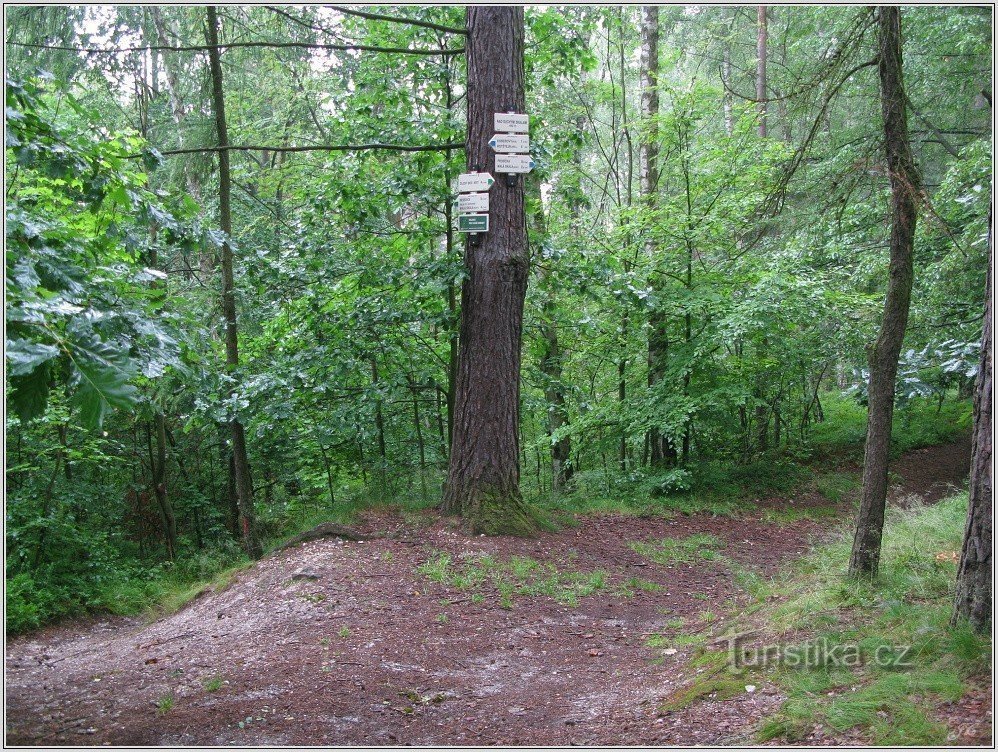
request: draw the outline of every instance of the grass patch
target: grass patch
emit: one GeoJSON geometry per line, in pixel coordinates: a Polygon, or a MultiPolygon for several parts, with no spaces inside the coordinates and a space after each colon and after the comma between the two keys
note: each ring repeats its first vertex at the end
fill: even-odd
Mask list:
{"type": "Polygon", "coordinates": [[[741,632],[748,626],[762,629],[763,636],[752,641],[759,644],[781,644],[785,658],[793,647],[801,654],[805,646],[823,646],[822,657],[792,665],[787,660],[766,668],[757,668],[788,697],[778,713],[765,721],[758,733],[758,741],[783,740],[789,743],[801,742],[819,724],[838,732],[859,731],[869,743],[880,745],[938,745],[946,742],[947,729],[932,717],[931,710],[937,703],[959,700],[969,681],[990,671],[991,641],[976,635],[965,625],[949,626],[956,564],[936,554],[960,549],[968,497],[964,493],[931,506],[895,512],[888,517],[879,577],[873,582],[855,582],[844,578],[852,538],[847,535],[820,548],[775,580],[755,583],[756,612],[735,630],[741,632]],[[835,650],[854,651],[855,662],[828,659],[835,650]]]}
{"type": "Polygon", "coordinates": [[[700,560],[716,560],[718,557],[717,550],[724,546],[723,541],[712,535],[706,534],[695,534],[682,539],[665,538],[654,542],[633,542],[628,544],[630,548],[640,555],[656,563],[667,566],[676,563],[690,563],[700,560]]]}
{"type": "Polygon", "coordinates": [[[671,648],[678,649],[687,647],[700,646],[704,644],[707,638],[706,633],[683,634],[669,635],[658,633],[647,636],[645,641],[645,645],[650,648],[671,648]]]}
{"type": "Polygon", "coordinates": [[[155,704],[159,715],[164,715],[170,711],[175,705],[175,698],[171,695],[166,695],[158,698],[155,704]]]}
{"type": "Polygon", "coordinates": [[[221,676],[215,676],[206,680],[203,684],[205,691],[211,693],[217,692],[223,685],[224,681],[221,676]]]}
{"type": "Polygon", "coordinates": [[[560,569],[552,563],[544,563],[526,556],[513,556],[506,560],[484,555],[456,564],[448,553],[436,552],[416,569],[418,573],[434,582],[461,590],[480,591],[491,586],[498,594],[502,608],[512,608],[516,596],[534,597],[541,596],[549,597],[564,605],[577,606],[579,600],[607,587],[609,581],[604,570],[585,572],[560,569]]]}
{"type": "Polygon", "coordinates": [[[638,591],[649,592],[660,592],[665,590],[665,587],[655,582],[632,576],[619,585],[618,594],[627,597],[633,597],[638,591]]]}
{"type": "Polygon", "coordinates": [[[815,490],[824,497],[836,504],[852,499],[861,488],[862,483],[861,476],[857,473],[834,471],[818,474],[814,481],[815,490]]]}

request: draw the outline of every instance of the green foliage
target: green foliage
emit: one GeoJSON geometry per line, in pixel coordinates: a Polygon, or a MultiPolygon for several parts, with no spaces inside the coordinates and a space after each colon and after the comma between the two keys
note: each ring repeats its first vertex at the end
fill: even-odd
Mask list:
{"type": "Polygon", "coordinates": [[[179,353],[175,339],[154,318],[162,303],[149,284],[167,276],[144,265],[156,246],[148,237],[150,227],[157,226],[168,244],[186,239],[178,219],[162,207],[162,198],[145,188],[147,178],[127,156],[141,146],[141,140],[126,134],[110,139],[100,137],[95,118],[68,93],[51,94],[32,82],[6,82],[8,182],[6,223],[7,353],[11,405],[23,421],[42,416],[54,381],[68,386],[82,425],[98,428],[111,408],[133,408],[139,395],[133,382],[139,377],[156,378],[168,365],[177,365],[179,353]]]}

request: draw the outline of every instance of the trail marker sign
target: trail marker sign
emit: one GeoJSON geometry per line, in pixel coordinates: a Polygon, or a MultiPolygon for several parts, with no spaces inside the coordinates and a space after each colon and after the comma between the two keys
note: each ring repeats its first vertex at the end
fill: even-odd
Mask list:
{"type": "Polygon", "coordinates": [[[489,193],[481,193],[461,193],[458,197],[458,213],[468,213],[489,212],[489,193]]]}
{"type": "Polygon", "coordinates": [[[492,175],[487,172],[473,172],[458,175],[458,193],[489,191],[495,181],[492,175]]]}
{"type": "Polygon", "coordinates": [[[458,231],[464,233],[481,233],[488,232],[489,228],[489,214],[468,214],[458,216],[458,231]]]}
{"type": "Polygon", "coordinates": [[[514,174],[517,173],[529,173],[535,165],[535,163],[528,154],[497,154],[495,158],[495,168],[497,172],[514,174]]]}
{"type": "Polygon", "coordinates": [[[494,130],[506,133],[529,133],[529,116],[526,114],[510,113],[494,113],[494,130]]]}
{"type": "Polygon", "coordinates": [[[529,152],[529,136],[520,134],[494,134],[487,144],[497,153],[525,153],[529,152]]]}

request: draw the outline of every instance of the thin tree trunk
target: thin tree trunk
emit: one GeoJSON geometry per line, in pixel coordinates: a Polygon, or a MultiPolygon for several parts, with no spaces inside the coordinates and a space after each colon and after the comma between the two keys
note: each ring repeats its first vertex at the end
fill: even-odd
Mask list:
{"type": "Polygon", "coordinates": [[[161,410],[157,410],[154,417],[153,426],[153,433],[155,437],[155,458],[151,465],[153,490],[164,521],[164,529],[169,559],[175,560],[177,552],[177,528],[176,519],[172,504],[168,494],[166,473],[167,459],[167,443],[165,421],[165,415],[161,410]]]}
{"type": "MultiPolygon", "coordinates": [[[[657,118],[659,113],[658,75],[659,11],[658,6],[643,6],[641,10],[640,75],[640,107],[643,124],[642,137],[639,147],[639,172],[641,197],[648,211],[653,213],[657,206],[658,162],[659,151],[657,118]]],[[[663,276],[658,273],[658,242],[650,235],[645,239],[644,249],[652,270],[649,281],[659,303],[650,311],[647,348],[648,364],[648,385],[651,390],[662,380],[665,372],[669,346],[668,331],[668,319],[660,307],[663,288],[663,276]]],[[[656,427],[649,430],[646,440],[650,453],[651,466],[665,466],[675,461],[675,451],[672,442],[656,427]]]]}
{"type": "MultiPolygon", "coordinates": [[[[155,438],[155,454],[150,445],[150,468],[153,490],[163,521],[164,536],[170,561],[175,560],[178,546],[176,518],[171,500],[168,493],[167,480],[167,440],[165,415],[160,405],[154,405],[155,412],[152,433],[155,438]]],[[[150,226],[150,242],[147,262],[151,268],[158,268],[158,251],[157,247],[158,227],[154,221],[150,226]]],[[[143,137],[148,139],[148,116],[141,118],[141,132],[143,137]]],[[[158,8],[151,8],[151,17],[159,22],[160,17],[158,8]]],[[[150,287],[154,290],[162,290],[162,283],[154,280],[150,287]]],[[[155,81],[157,72],[153,71],[151,78],[155,81]]],[[[147,185],[151,181],[147,176],[147,185]]]]}
{"type": "Polygon", "coordinates": [[[767,60],[768,54],[767,45],[768,41],[767,6],[759,5],[757,9],[757,58],[756,97],[759,115],[758,135],[762,138],[766,138],[768,134],[767,125],[768,110],[767,105],[767,60]]]}
{"type": "Polygon", "coordinates": [[[953,622],[966,618],[977,632],[986,633],[990,628],[993,597],[992,567],[993,523],[992,519],[993,483],[991,462],[992,454],[993,322],[994,309],[992,265],[994,260],[993,245],[993,215],[989,210],[989,256],[981,350],[981,363],[976,380],[974,400],[974,423],[972,443],[968,514],[957,577],[953,622]]]}
{"type": "MultiPolygon", "coordinates": [[[[562,356],[556,317],[556,298],[549,265],[542,260],[537,266],[538,281],[544,293],[542,312],[540,325],[542,342],[542,349],[539,366],[545,379],[544,388],[548,419],[547,431],[549,438],[568,423],[563,379],[562,356]]],[[[573,473],[570,459],[571,453],[571,438],[566,436],[551,442],[552,491],[559,493],[571,478],[573,473]]],[[[541,243],[547,232],[540,190],[540,179],[534,177],[531,181],[532,192],[536,191],[537,206],[533,216],[534,229],[541,243]]],[[[538,470],[538,484],[540,487],[540,474],[538,470]]]]}
{"type": "Polygon", "coordinates": [[[730,43],[725,43],[723,54],[722,70],[723,82],[725,86],[725,92],[723,96],[723,107],[725,130],[726,135],[730,138],[733,134],[733,99],[732,94],[727,90],[731,87],[732,77],[732,73],[730,43]]]}
{"type": "MultiPolygon", "coordinates": [[[[760,138],[766,138],[768,134],[767,115],[767,63],[768,49],[767,5],[759,5],[757,9],[757,56],[756,97],[759,115],[758,134],[760,138]]],[[[757,406],[755,412],[758,452],[765,452],[768,448],[768,418],[766,404],[766,373],[760,373],[756,387],[757,406]]],[[[761,364],[768,356],[768,338],[763,334],[758,351],[758,357],[761,364]]]]}
{"type": "Polygon", "coordinates": [[[891,222],[889,275],[881,330],[876,341],[868,351],[870,371],[867,436],[865,450],[862,496],[849,569],[850,576],[875,577],[878,571],[888,483],[887,479],[897,366],[908,318],[913,277],[913,245],[917,214],[916,199],[920,190],[920,180],[914,162],[909,142],[903,80],[900,10],[895,6],[880,6],[879,11],[879,68],[887,163],[891,187],[891,222]]]}
{"type": "Polygon", "coordinates": [[[371,356],[370,361],[373,387],[376,393],[375,398],[375,424],[378,443],[379,457],[377,472],[379,486],[378,495],[386,493],[387,456],[382,399],[380,393],[380,380],[376,356],[371,356]]]}
{"type": "Polygon", "coordinates": [[[330,496],[330,502],[334,507],[336,503],[334,487],[334,482],[331,464],[328,456],[328,452],[325,446],[321,442],[317,442],[323,459],[324,466],[327,482],[327,486],[330,496]]]}
{"type": "MultiPolygon", "coordinates": [[[[459,351],[458,313],[457,309],[458,283],[451,278],[447,285],[447,302],[449,317],[448,330],[448,352],[446,401],[447,409],[447,431],[446,444],[448,453],[452,444],[455,407],[455,399],[459,351]]],[[[447,191],[448,199],[443,207],[446,225],[445,238],[447,259],[451,259],[455,252],[452,211],[454,207],[449,197],[451,188],[450,162],[453,152],[447,148],[444,176],[447,183],[447,191]]],[[[445,101],[448,122],[450,122],[453,103],[449,61],[446,62],[445,101]]]]}
{"type": "MultiPolygon", "coordinates": [[[[479,245],[467,244],[465,254],[467,277],[462,286],[461,303],[460,347],[455,398],[454,423],[448,478],[443,495],[443,511],[462,514],[470,521],[473,531],[489,534],[530,534],[537,525],[522,500],[519,487],[520,362],[523,310],[529,269],[523,181],[518,178],[512,187],[501,177],[490,192],[490,231],[481,236],[479,245]]],[[[467,166],[495,164],[488,142],[494,130],[493,113],[525,110],[524,67],[524,8],[513,6],[471,6],[467,7],[467,166]]]]}
{"type": "MultiPolygon", "coordinates": [[[[233,267],[233,254],[229,240],[232,234],[231,209],[231,182],[229,160],[227,128],[225,113],[222,74],[218,44],[218,20],[215,6],[208,6],[206,34],[212,83],[212,99],[218,146],[223,148],[218,151],[219,169],[219,205],[220,227],[225,236],[222,245],[222,277],[223,287],[222,304],[225,327],[226,364],[230,371],[235,371],[239,364],[238,339],[233,267]]],[[[250,474],[244,428],[238,417],[233,417],[230,422],[234,472],[240,519],[240,529],[244,550],[252,559],[262,556],[262,548],[256,536],[254,521],[252,482],[250,474]]]]}

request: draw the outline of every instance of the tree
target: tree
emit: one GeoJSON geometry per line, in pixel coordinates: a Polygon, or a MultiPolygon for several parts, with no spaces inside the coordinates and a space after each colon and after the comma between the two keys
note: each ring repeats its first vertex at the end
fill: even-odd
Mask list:
{"type": "MultiPolygon", "coordinates": [[[[658,163],[659,69],[658,54],[659,32],[659,8],[655,6],[644,6],[641,15],[640,75],[641,85],[641,114],[643,121],[643,134],[639,146],[640,189],[644,203],[651,212],[656,210],[659,169],[658,163]]],[[[668,319],[658,305],[649,312],[648,355],[648,385],[652,389],[664,376],[669,344],[668,319]]],[[[671,439],[655,426],[649,432],[651,465],[663,465],[675,460],[676,453],[671,439]]],[[[650,279],[652,288],[660,290],[663,286],[661,276],[655,268],[659,245],[650,233],[645,244],[645,250],[653,267],[650,279]]]]}
{"type": "Polygon", "coordinates": [[[920,182],[909,142],[902,64],[901,20],[899,7],[880,6],[878,19],[879,69],[887,168],[891,189],[891,219],[889,276],[880,333],[868,352],[870,372],[868,395],[868,420],[863,473],[863,488],[849,568],[850,576],[874,577],[878,570],[885,511],[896,375],[899,357],[908,319],[914,272],[913,250],[920,182]]]}
{"type": "MultiPolygon", "coordinates": [[[[489,534],[529,534],[536,525],[519,492],[520,358],[522,322],[528,272],[527,234],[523,180],[518,179],[511,185],[500,178],[490,192],[490,229],[477,244],[469,238],[465,251],[466,278],[462,287],[459,361],[455,399],[455,416],[448,474],[442,509],[468,518],[474,531],[489,534]]],[[[524,67],[524,20],[522,7],[468,7],[467,12],[467,96],[468,104],[466,157],[469,170],[478,166],[495,167],[488,141],[493,131],[493,113],[525,110],[524,67]]]]}
{"type": "Polygon", "coordinates": [[[547,405],[547,434],[550,438],[551,472],[551,488],[556,493],[562,492],[574,473],[571,461],[571,437],[564,434],[568,421],[563,370],[563,353],[559,338],[557,319],[557,306],[556,283],[551,272],[556,259],[543,257],[543,252],[547,247],[547,230],[541,191],[541,181],[539,176],[533,176],[530,181],[532,197],[535,204],[531,214],[533,229],[542,257],[535,260],[535,267],[537,271],[537,284],[543,295],[540,316],[540,355],[539,370],[543,377],[544,395],[547,405]]]}
{"type": "Polygon", "coordinates": [[[993,215],[989,213],[988,241],[989,255],[981,348],[981,361],[976,380],[974,399],[974,420],[972,442],[968,514],[957,577],[953,622],[966,617],[975,630],[981,633],[987,632],[991,623],[993,596],[992,561],[993,535],[992,509],[993,495],[992,461],[993,391],[993,317],[994,313],[993,292],[993,215]]]}
{"type": "MultiPolygon", "coordinates": [[[[761,140],[768,137],[767,68],[768,44],[767,6],[760,4],[757,8],[757,52],[756,85],[756,100],[759,114],[758,133],[761,140]]],[[[758,400],[755,412],[758,450],[764,453],[768,448],[768,426],[769,418],[766,406],[767,399],[766,374],[760,373],[756,396],[758,400]]],[[[768,356],[768,337],[764,334],[761,339],[758,353],[760,361],[765,361],[768,356]]]]}
{"type": "MultiPolygon", "coordinates": [[[[222,73],[220,59],[217,11],[214,6],[208,6],[206,35],[212,84],[212,104],[217,138],[219,174],[219,221],[223,236],[221,249],[222,285],[222,308],[225,321],[225,338],[226,366],[233,376],[239,365],[239,350],[232,249],[231,186],[230,166],[222,73]]],[[[254,524],[253,491],[246,445],[245,429],[238,415],[232,415],[229,421],[234,477],[240,517],[240,529],[244,550],[252,559],[262,556],[262,548],[257,538],[254,524]]],[[[236,391],[236,385],[233,381],[230,395],[236,391]]]]}

